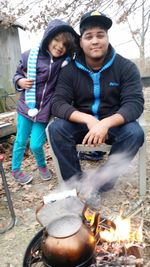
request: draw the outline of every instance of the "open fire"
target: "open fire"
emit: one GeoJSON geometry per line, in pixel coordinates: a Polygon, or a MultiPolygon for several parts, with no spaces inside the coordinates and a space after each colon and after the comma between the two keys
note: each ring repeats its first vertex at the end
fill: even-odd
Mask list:
{"type": "MultiPolygon", "coordinates": [[[[65,216],[56,221],[57,224],[53,223],[49,233],[47,227],[47,235],[45,236],[45,227],[39,232],[31,242],[28,247],[24,258],[24,263],[23,267],[68,267],[104,267],[115,266],[119,267],[123,266],[130,267],[143,267],[142,251],[144,247],[142,240],[142,223],[131,216],[125,216],[121,213],[116,218],[112,220],[101,216],[100,212],[93,209],[88,205],[84,204],[82,211],[82,223],[80,228],[71,235],[72,228],[71,226],[75,220],[69,216],[71,222],[68,224],[70,229],[69,235],[63,224],[65,216]],[[55,256],[56,261],[59,256],[66,257],[67,251],[63,254],[63,249],[66,244],[69,251],[72,244],[77,237],[81,241],[85,238],[81,238],[82,232],[79,232],[84,229],[84,225],[92,232],[94,233],[95,241],[96,242],[93,251],[90,242],[88,245],[91,252],[90,257],[85,256],[85,260],[81,260],[79,263],[75,264],[69,260],[69,261],[66,260],[67,264],[63,262],[61,266],[57,263],[51,261],[51,258],[48,259],[42,247],[48,239],[43,239],[46,237],[51,238],[47,248],[50,248],[52,242],[56,239],[55,243],[52,243],[60,250],[55,256]],[[63,244],[60,247],[61,242],[66,239],[63,244]],[[58,236],[52,235],[57,232],[58,236]],[[62,232],[61,230],[57,228],[62,228],[62,232]],[[58,243],[58,247],[55,245],[58,243]]],[[[45,210],[43,214],[38,217],[38,221],[44,226],[42,215],[45,220],[49,212],[51,218],[52,216],[52,212],[54,209],[52,202],[50,205],[51,209],[45,210]]],[[[73,230],[81,224],[76,217],[78,223],[73,226],[73,230]]],[[[87,229],[86,230],[86,235],[91,241],[92,236],[88,234],[87,229]]],[[[71,202],[70,196],[67,200],[70,206],[71,202]]],[[[87,244],[85,240],[85,251],[87,248],[87,244]]],[[[61,215],[63,212],[63,205],[61,208],[61,215]]],[[[78,243],[78,247],[80,247],[80,243],[78,243]]],[[[84,250],[82,256],[85,255],[84,250]]],[[[61,199],[61,205],[63,202],[61,199]]],[[[60,208],[58,213],[60,214],[60,208]]],[[[67,208],[66,201],[65,203],[67,208]]],[[[72,251],[70,255],[72,255],[72,251]]]]}
{"type": "MultiPolygon", "coordinates": [[[[103,240],[109,242],[116,242],[120,243],[122,242],[126,243],[127,246],[131,244],[136,242],[138,243],[142,243],[143,236],[142,233],[142,223],[139,224],[141,225],[136,226],[136,230],[134,225],[134,231],[131,226],[131,222],[130,218],[123,219],[119,214],[116,219],[115,219],[113,223],[111,221],[107,220],[107,226],[106,224],[105,228],[103,222],[106,222],[106,220],[105,219],[101,221],[101,223],[99,227],[100,240],[103,240]]],[[[90,225],[92,225],[94,221],[95,214],[94,213],[92,214],[88,212],[88,210],[85,211],[85,216],[90,225]]]]}
{"type": "MultiPolygon", "coordinates": [[[[137,221],[136,223],[134,219],[134,226],[132,225],[133,223],[130,218],[123,218],[119,214],[113,222],[105,218],[101,218],[99,225],[99,239],[95,250],[95,254],[94,263],[90,265],[90,267],[103,266],[136,266],[140,267],[143,266],[143,260],[140,252],[144,246],[142,242],[143,237],[142,230],[142,225],[141,221],[137,226],[137,221]]],[[[84,213],[87,221],[91,226],[93,224],[95,215],[96,212],[92,212],[87,206],[84,213]]]]}

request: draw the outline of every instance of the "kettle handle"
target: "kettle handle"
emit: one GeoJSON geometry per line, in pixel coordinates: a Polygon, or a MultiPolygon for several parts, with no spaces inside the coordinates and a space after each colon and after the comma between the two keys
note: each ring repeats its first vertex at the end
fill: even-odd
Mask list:
{"type": "Polygon", "coordinates": [[[35,212],[36,214],[36,219],[38,223],[42,225],[40,221],[39,220],[37,215],[40,210],[41,210],[44,205],[44,202],[42,201],[41,205],[37,208],[35,212]]]}
{"type": "Polygon", "coordinates": [[[100,214],[97,212],[96,211],[94,217],[95,215],[94,220],[94,221],[91,227],[90,228],[96,238],[99,234],[99,228],[100,218],[100,214]]]}
{"type": "MultiPolygon", "coordinates": [[[[89,223],[88,225],[90,229],[93,233],[96,238],[99,236],[99,231],[100,217],[100,213],[96,211],[93,212],[94,219],[93,224],[89,226],[89,223]]],[[[85,216],[85,213],[87,209],[91,209],[90,208],[89,206],[85,204],[82,212],[83,222],[84,223],[87,225],[87,220],[85,216]]]]}

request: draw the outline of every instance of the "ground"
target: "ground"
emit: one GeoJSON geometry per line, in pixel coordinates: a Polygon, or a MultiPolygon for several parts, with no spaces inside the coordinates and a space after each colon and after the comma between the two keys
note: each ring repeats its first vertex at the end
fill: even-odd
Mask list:
{"type": "MultiPolygon", "coordinates": [[[[43,196],[49,194],[53,189],[57,187],[57,179],[53,163],[49,151],[48,144],[45,145],[45,150],[48,166],[53,172],[53,178],[49,181],[42,181],[38,173],[33,157],[28,149],[26,152],[23,167],[26,171],[31,173],[34,177],[32,184],[23,186],[17,184],[11,177],[11,154],[14,137],[13,135],[6,141],[2,141],[0,144],[0,154],[4,154],[4,164],[3,164],[12,198],[17,220],[16,225],[10,230],[0,235],[0,267],[22,267],[23,256],[30,241],[34,236],[42,227],[36,220],[36,210],[41,204],[43,200],[43,196]]],[[[142,206],[142,211],[138,213],[134,216],[142,223],[143,221],[143,243],[147,246],[143,250],[144,266],[146,267],[150,266],[150,248],[149,250],[150,242],[150,200],[149,191],[150,181],[147,179],[147,192],[146,196],[141,198],[139,195],[138,188],[137,156],[133,161],[126,174],[120,177],[114,189],[101,195],[101,215],[110,213],[114,214],[119,213],[120,208],[125,207],[127,211],[131,208],[136,211],[142,206]],[[135,206],[138,201],[143,204],[135,206]]],[[[0,183],[0,229],[5,226],[10,219],[5,193],[0,183]]],[[[87,170],[90,168],[96,167],[101,162],[82,161],[82,166],[87,170]]],[[[147,168],[148,178],[150,173],[149,165],[149,133],[147,136],[147,168]]]]}

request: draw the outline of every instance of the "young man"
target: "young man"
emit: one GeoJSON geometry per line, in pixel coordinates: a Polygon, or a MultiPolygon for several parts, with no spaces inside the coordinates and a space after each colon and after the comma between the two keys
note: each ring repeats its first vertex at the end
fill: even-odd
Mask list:
{"type": "MultiPolygon", "coordinates": [[[[144,101],[143,97],[141,80],[139,72],[135,64],[116,53],[114,49],[109,42],[108,31],[112,25],[112,20],[103,14],[97,11],[91,11],[82,16],[80,23],[80,44],[81,50],[73,61],[61,71],[59,77],[55,93],[52,100],[52,113],[59,118],[49,125],[48,130],[51,144],[58,161],[63,179],[67,180],[74,175],[81,175],[82,173],[76,151],[76,144],[81,143],[85,145],[94,145],[101,144],[105,142],[113,144],[109,155],[122,154],[126,155],[130,163],[144,141],[144,132],[136,121],[143,111],[144,101]]],[[[106,179],[106,183],[99,190],[105,191],[113,187],[117,178],[114,171],[111,182],[106,179]]],[[[116,167],[121,164],[116,157],[115,165],[116,167]]]]}

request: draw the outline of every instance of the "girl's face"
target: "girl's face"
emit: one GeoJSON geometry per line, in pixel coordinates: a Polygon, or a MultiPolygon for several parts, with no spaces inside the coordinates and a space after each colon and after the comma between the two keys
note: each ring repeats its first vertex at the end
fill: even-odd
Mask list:
{"type": "Polygon", "coordinates": [[[64,36],[63,37],[63,33],[57,35],[49,42],[48,46],[48,50],[51,54],[52,56],[58,58],[56,57],[60,57],[63,56],[66,52],[66,40],[64,36]]]}

